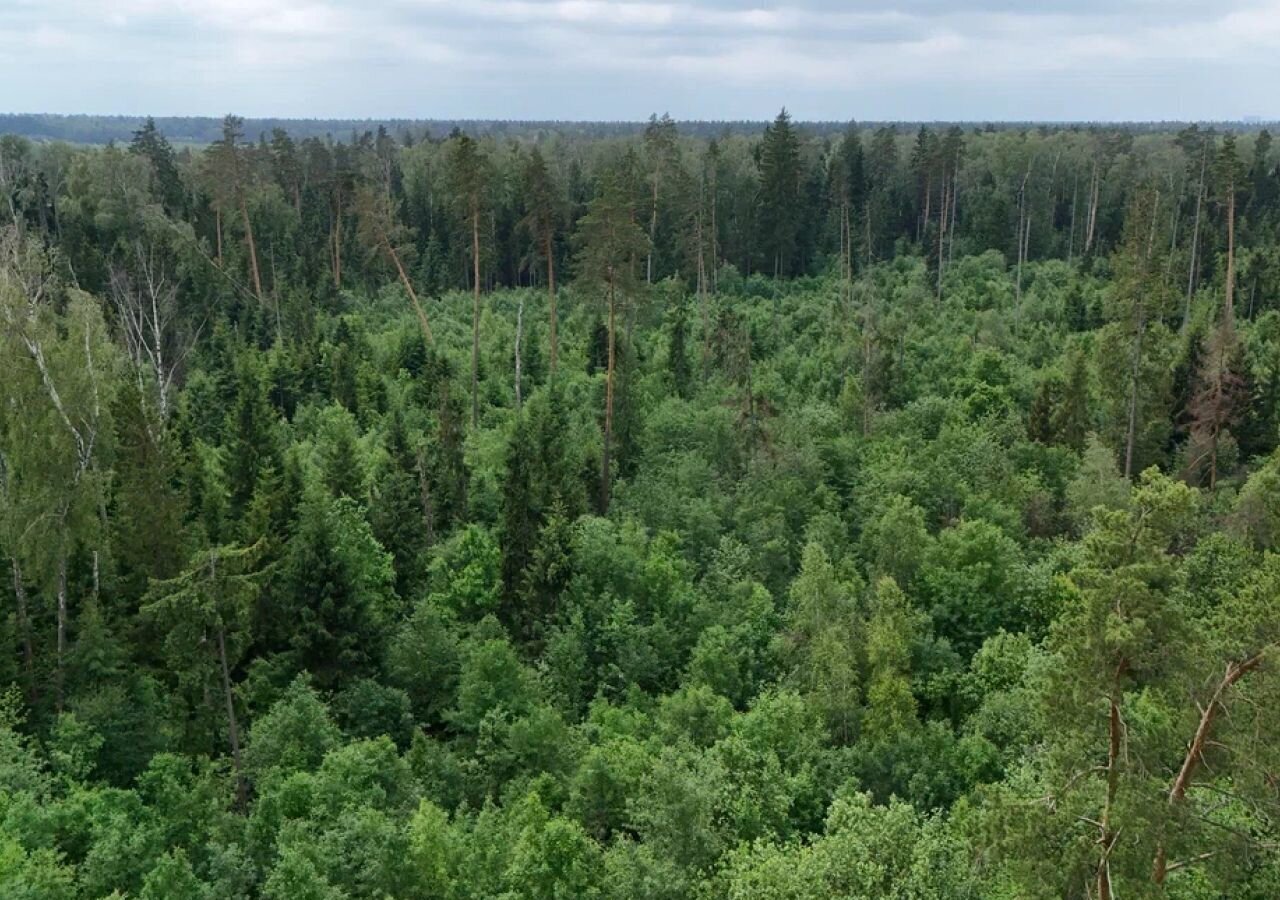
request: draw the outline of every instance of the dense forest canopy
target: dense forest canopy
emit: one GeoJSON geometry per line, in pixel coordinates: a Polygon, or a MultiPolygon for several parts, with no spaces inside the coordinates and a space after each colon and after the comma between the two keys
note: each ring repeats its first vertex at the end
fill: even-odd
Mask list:
{"type": "MultiPolygon", "coordinates": [[[[216,130],[171,133],[150,119],[103,147],[0,136],[0,897],[11,898],[789,898],[1269,898],[1280,894],[1280,152],[1268,131],[1209,126],[802,125],[783,113],[766,126],[595,125],[429,128],[260,129],[229,115],[216,130]]],[[[88,144],[114,125],[89,119],[66,139],[88,144]]]]}

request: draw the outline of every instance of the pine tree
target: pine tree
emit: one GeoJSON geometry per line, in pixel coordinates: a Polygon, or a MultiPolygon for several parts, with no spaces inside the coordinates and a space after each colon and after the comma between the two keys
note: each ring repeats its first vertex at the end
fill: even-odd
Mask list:
{"type": "Polygon", "coordinates": [[[540,149],[534,146],[524,172],[524,193],[527,213],[521,223],[529,232],[545,264],[548,291],[549,363],[550,374],[554,377],[558,361],[558,325],[555,265],[555,243],[561,216],[556,187],[540,149]]]}
{"type": "Polygon", "coordinates": [[[601,469],[600,508],[603,513],[608,509],[611,485],[614,432],[614,411],[618,316],[634,300],[636,291],[635,262],[647,249],[648,243],[643,232],[635,222],[633,201],[625,183],[613,173],[604,182],[578,225],[578,276],[585,287],[602,293],[607,312],[607,343],[606,388],[601,469]]]}
{"type": "Polygon", "coordinates": [[[450,138],[449,164],[450,184],[455,212],[470,236],[471,280],[473,296],[471,375],[471,427],[476,428],[479,418],[479,338],[482,282],[481,221],[489,206],[489,195],[491,177],[489,160],[477,141],[464,133],[458,133],[450,138]]]}
{"type": "Polygon", "coordinates": [[[802,184],[799,136],[792,126],[790,116],[784,108],[766,129],[759,148],[759,160],[762,243],[776,277],[794,274],[801,216],[802,184]]]}
{"type": "Polygon", "coordinates": [[[185,215],[187,208],[186,192],[178,168],[173,147],[157,127],[152,117],[147,117],[142,127],[133,133],[130,151],[147,159],[152,169],[152,193],[161,203],[168,214],[175,217],[185,215]]]}

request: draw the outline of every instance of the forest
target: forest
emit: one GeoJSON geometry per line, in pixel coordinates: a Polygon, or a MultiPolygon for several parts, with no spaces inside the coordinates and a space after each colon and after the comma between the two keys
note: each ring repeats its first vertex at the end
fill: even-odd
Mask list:
{"type": "Polygon", "coordinates": [[[1220,125],[805,126],[783,111],[766,127],[687,126],[663,115],[633,127],[548,124],[436,132],[380,126],[329,136],[254,129],[229,115],[206,143],[170,139],[153,119],[105,144],[0,136],[0,896],[8,900],[644,900],[1276,898],[1280,890],[1280,157],[1269,132],[1220,125]]]}

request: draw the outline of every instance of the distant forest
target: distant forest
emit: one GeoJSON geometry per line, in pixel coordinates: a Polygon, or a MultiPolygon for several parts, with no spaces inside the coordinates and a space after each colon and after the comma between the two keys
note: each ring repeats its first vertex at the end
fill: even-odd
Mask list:
{"type": "MultiPolygon", "coordinates": [[[[456,129],[476,137],[527,138],[554,136],[593,138],[635,136],[647,127],[644,121],[511,120],[243,118],[243,131],[251,140],[281,130],[295,140],[326,137],[343,142],[358,140],[360,134],[381,128],[404,143],[447,135],[456,129]]],[[[68,115],[0,113],[0,133],[25,137],[32,140],[93,144],[130,141],[147,120],[145,116],[111,115],[68,115]]],[[[1174,131],[1190,123],[1114,123],[1099,127],[1097,123],[973,122],[933,122],[927,123],[865,121],[864,127],[889,126],[908,133],[923,124],[943,128],[954,124],[985,131],[1054,128],[1122,127],[1131,132],[1174,131]]],[[[222,138],[222,117],[183,116],[179,117],[153,117],[156,128],[175,144],[208,145],[222,138]]],[[[734,121],[678,121],[682,134],[704,138],[727,135],[758,134],[768,122],[742,120],[734,121]]],[[[826,136],[842,133],[848,126],[844,121],[800,122],[808,132],[826,136]]],[[[1216,129],[1251,132],[1276,123],[1248,122],[1199,123],[1216,129]]]]}

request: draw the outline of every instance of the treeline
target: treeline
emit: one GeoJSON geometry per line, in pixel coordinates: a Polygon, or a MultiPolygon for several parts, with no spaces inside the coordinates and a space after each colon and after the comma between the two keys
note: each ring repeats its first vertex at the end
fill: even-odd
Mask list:
{"type": "MultiPolygon", "coordinates": [[[[1142,190],[1157,193],[1154,234],[1170,247],[1169,273],[1179,273],[1188,298],[1203,282],[1222,279],[1230,229],[1245,246],[1265,245],[1277,222],[1280,182],[1269,131],[1243,137],[1193,126],[1174,132],[1138,133],[1128,129],[1030,128],[1024,130],[857,128],[827,135],[795,126],[784,113],[760,134],[731,134],[705,139],[684,133],[669,118],[654,119],[637,134],[585,135],[558,127],[411,136],[383,128],[354,132],[346,143],[315,135],[298,140],[281,128],[246,143],[244,121],[229,116],[207,150],[177,152],[150,119],[122,149],[78,154],[61,144],[37,145],[9,136],[0,149],[0,184],[11,215],[41,229],[59,228],[57,203],[76,167],[146,165],[168,219],[183,223],[256,294],[324,272],[336,288],[381,277],[381,263],[365,259],[379,214],[396,233],[399,261],[418,290],[431,294],[469,286],[477,276],[486,289],[542,283],[549,262],[567,275],[572,265],[573,227],[604,182],[611,181],[640,210],[649,242],[644,275],[649,284],[674,275],[690,284],[714,281],[723,267],[788,277],[844,269],[850,275],[875,261],[915,252],[939,275],[950,259],[996,249],[1012,261],[1100,259],[1118,246],[1129,206],[1142,190]],[[528,226],[535,217],[553,232],[549,251],[528,226]],[[475,205],[480,234],[474,235],[458,209],[475,205]],[[275,282],[258,252],[275,257],[275,282]],[[464,178],[459,166],[477,167],[464,178]]],[[[1280,274],[1270,254],[1257,251],[1238,260],[1245,305],[1272,294],[1280,274]]],[[[100,263],[81,273],[89,290],[105,284],[100,263]]]]}
{"type": "Polygon", "coordinates": [[[1268,897],[1280,894],[1280,678],[1280,310],[1276,159],[1266,133],[851,128],[823,136],[780,117],[760,134],[697,139],[661,117],[633,136],[497,139],[462,133],[408,143],[376,130],[347,143],[277,134],[249,142],[235,117],[205,150],[177,149],[149,122],[125,145],[83,149],[0,137],[0,895],[9,898],[493,898],[1268,897]]]}
{"type": "MultiPolygon", "coordinates": [[[[332,119],[246,118],[244,132],[254,141],[279,129],[295,140],[315,138],[350,142],[365,132],[384,128],[400,142],[415,142],[429,136],[446,136],[456,129],[478,137],[525,140],[545,139],[552,134],[587,139],[635,137],[645,129],[645,122],[552,121],[413,119],[332,119]]],[[[155,117],[0,113],[0,132],[39,141],[59,141],[89,145],[128,142],[149,120],[175,144],[204,146],[222,138],[222,121],[214,117],[186,116],[155,117]]],[[[990,132],[1007,130],[1112,128],[1133,133],[1175,132],[1192,124],[1172,122],[1096,123],[1044,123],[1003,121],[994,123],[951,122],[922,123],[935,130],[953,125],[990,132]]],[[[683,120],[678,123],[682,135],[706,139],[735,135],[757,136],[766,123],[757,121],[711,121],[683,120]]],[[[1201,122],[1198,127],[1249,134],[1273,126],[1272,122],[1201,122]]],[[[807,133],[823,136],[840,136],[848,124],[834,121],[807,121],[802,124],[807,133]]],[[[889,126],[904,133],[913,133],[920,123],[872,122],[865,127],[889,126]]]]}

